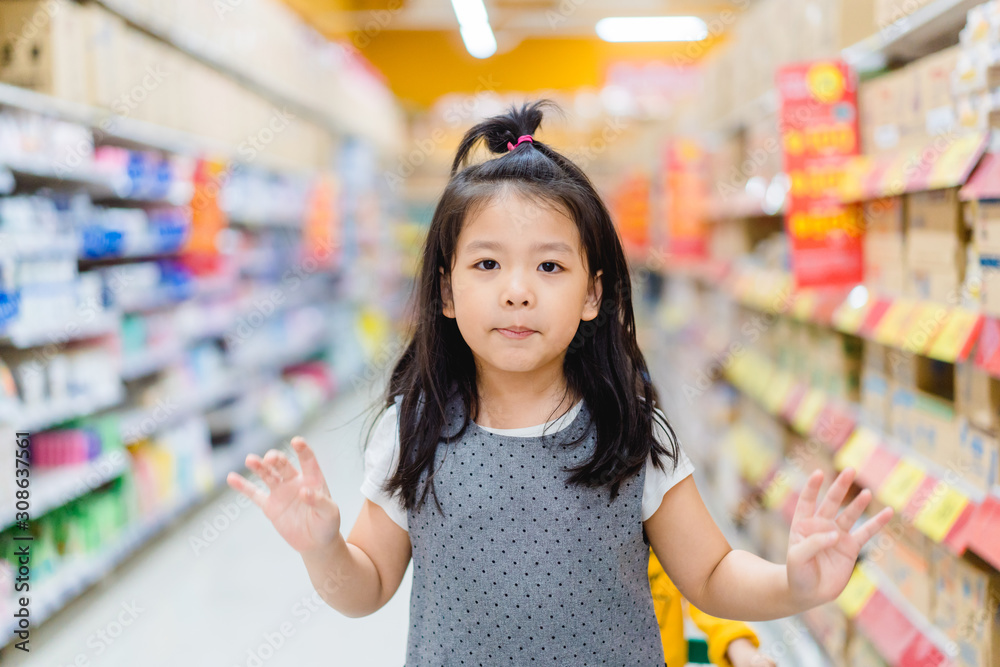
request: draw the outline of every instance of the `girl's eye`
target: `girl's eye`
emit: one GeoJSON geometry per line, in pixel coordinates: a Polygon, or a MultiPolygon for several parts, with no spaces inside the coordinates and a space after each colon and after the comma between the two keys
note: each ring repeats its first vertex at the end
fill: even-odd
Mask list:
{"type": "Polygon", "coordinates": [[[486,259],[476,263],[477,264],[473,266],[485,265],[482,267],[487,270],[492,270],[497,263],[495,260],[486,259]]]}
{"type": "Polygon", "coordinates": [[[556,269],[562,270],[560,266],[554,262],[545,262],[539,265],[542,270],[549,273],[556,272],[556,269]]]}

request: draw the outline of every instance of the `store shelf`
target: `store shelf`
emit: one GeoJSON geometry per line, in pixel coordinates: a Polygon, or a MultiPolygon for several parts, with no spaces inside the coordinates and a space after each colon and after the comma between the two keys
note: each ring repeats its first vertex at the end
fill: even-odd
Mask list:
{"type": "MultiPolygon", "coordinates": [[[[32,626],[38,626],[94,584],[104,578],[116,567],[176,519],[203,500],[207,494],[195,493],[183,499],[171,508],[127,531],[116,543],[102,552],[60,566],[54,574],[37,584],[32,584],[31,608],[32,626]]],[[[15,628],[11,626],[2,634],[2,644],[10,643],[15,628]]]]}
{"type": "Polygon", "coordinates": [[[311,121],[335,133],[342,133],[350,129],[341,125],[331,114],[306,104],[280,90],[277,86],[231,64],[223,51],[215,44],[190,31],[167,25],[160,21],[150,18],[131,4],[122,0],[98,0],[99,4],[137,28],[172,46],[186,55],[235,80],[242,86],[280,107],[289,109],[298,117],[311,121]]]}
{"type": "Polygon", "coordinates": [[[8,169],[13,175],[18,186],[32,188],[43,187],[62,188],[69,187],[84,188],[91,192],[101,193],[115,190],[111,179],[91,169],[59,169],[46,159],[8,156],[0,159],[0,167],[8,169]]]}
{"type": "Polygon", "coordinates": [[[843,50],[842,55],[846,62],[858,71],[865,72],[879,70],[888,65],[906,63],[958,43],[958,34],[965,25],[968,11],[977,5],[982,4],[982,0],[934,0],[895,23],[885,27],[877,33],[843,50]]]}
{"type": "Polygon", "coordinates": [[[42,329],[29,327],[20,319],[8,328],[0,339],[0,343],[12,345],[17,348],[24,349],[100,337],[113,334],[117,335],[121,328],[121,314],[117,312],[104,312],[97,315],[90,321],[79,321],[69,320],[61,325],[42,329]]]}
{"type": "MultiPolygon", "coordinates": [[[[84,464],[47,469],[31,469],[30,483],[31,497],[28,511],[31,522],[48,512],[90,492],[109,481],[118,477],[129,467],[129,455],[123,450],[108,452],[93,460],[84,464]]],[[[0,509],[0,532],[15,524],[15,507],[3,505],[0,509]]]]}
{"type": "Polygon", "coordinates": [[[188,415],[205,412],[216,405],[239,395],[244,386],[231,376],[217,381],[214,386],[202,388],[192,396],[168,398],[158,402],[156,406],[131,411],[121,416],[120,426],[122,439],[125,444],[132,444],[150,436],[163,428],[176,423],[188,415]]]}
{"type": "Polygon", "coordinates": [[[150,375],[162,369],[179,361],[183,356],[185,348],[181,345],[165,345],[159,349],[145,350],[139,355],[126,357],[123,361],[121,374],[122,380],[129,381],[150,375]]]}
{"type": "Polygon", "coordinates": [[[49,429],[75,418],[87,416],[112,407],[120,403],[124,397],[124,390],[119,384],[114,391],[105,395],[75,397],[43,405],[26,406],[15,420],[15,428],[20,431],[33,432],[49,429]]]}
{"type": "Polygon", "coordinates": [[[251,211],[236,211],[227,213],[229,225],[244,227],[250,229],[298,229],[302,227],[304,216],[276,217],[262,217],[251,211]]]}

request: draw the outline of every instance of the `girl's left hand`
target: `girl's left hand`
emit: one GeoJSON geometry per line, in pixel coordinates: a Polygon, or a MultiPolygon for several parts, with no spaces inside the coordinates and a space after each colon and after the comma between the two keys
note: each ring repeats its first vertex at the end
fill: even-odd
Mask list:
{"type": "Polygon", "coordinates": [[[770,658],[759,652],[752,642],[746,638],[739,638],[731,641],[727,649],[727,656],[734,667],[775,667],[776,663],[770,658]]]}
{"type": "Polygon", "coordinates": [[[789,589],[794,599],[806,609],[834,600],[844,589],[853,571],[861,546],[885,526],[893,514],[892,508],[887,507],[851,533],[851,528],[871,501],[871,491],[864,488],[838,516],[838,511],[854,478],[854,469],[849,467],[840,473],[832,483],[824,499],[817,509],[816,502],[823,479],[822,471],[817,469],[810,476],[798,500],[791,527],[786,563],[789,589]]]}

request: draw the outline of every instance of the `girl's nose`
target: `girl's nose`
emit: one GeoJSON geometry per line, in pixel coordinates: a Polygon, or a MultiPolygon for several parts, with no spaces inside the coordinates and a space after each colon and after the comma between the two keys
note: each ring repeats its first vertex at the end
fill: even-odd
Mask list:
{"type": "Polygon", "coordinates": [[[502,296],[506,306],[530,306],[533,300],[533,295],[523,281],[519,280],[512,280],[507,286],[502,296]]]}

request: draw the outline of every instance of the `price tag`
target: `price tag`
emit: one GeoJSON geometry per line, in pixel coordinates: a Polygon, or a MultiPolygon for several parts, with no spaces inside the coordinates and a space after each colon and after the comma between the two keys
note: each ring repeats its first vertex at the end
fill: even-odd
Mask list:
{"type": "Polygon", "coordinates": [[[906,459],[899,461],[876,492],[877,498],[882,502],[894,508],[897,512],[901,512],[906,506],[912,496],[925,478],[924,471],[906,459]]]}
{"type": "Polygon", "coordinates": [[[970,353],[975,339],[982,327],[984,319],[981,314],[961,308],[954,308],[946,319],[938,335],[928,349],[927,355],[938,360],[952,362],[964,360],[970,353]]]}
{"type": "Polygon", "coordinates": [[[849,619],[856,617],[869,601],[876,590],[876,584],[857,566],[845,588],[835,601],[849,619]]]}
{"type": "Polygon", "coordinates": [[[834,313],[832,319],[834,325],[838,330],[849,333],[857,334],[866,318],[873,303],[872,298],[861,304],[853,306],[848,298],[834,313]]]}
{"type": "Polygon", "coordinates": [[[818,418],[827,400],[825,393],[817,389],[809,388],[802,399],[793,417],[792,422],[793,427],[801,434],[807,434],[812,433],[818,418]]]}
{"type": "Polygon", "coordinates": [[[945,306],[929,302],[918,302],[915,307],[909,320],[901,347],[905,351],[917,354],[922,354],[934,343],[946,324],[952,312],[945,306]]]}
{"type": "Polygon", "coordinates": [[[809,321],[812,317],[819,302],[819,296],[816,290],[812,289],[803,289],[798,292],[792,308],[792,314],[794,318],[803,321],[809,321]]]}
{"type": "Polygon", "coordinates": [[[858,470],[870,456],[878,445],[880,439],[877,433],[865,427],[861,427],[855,430],[848,440],[835,455],[835,466],[840,470],[850,467],[858,470]]]}
{"type": "Polygon", "coordinates": [[[900,347],[905,339],[908,322],[914,310],[915,302],[901,299],[891,304],[875,328],[874,335],[875,340],[885,345],[896,347],[900,347]]]}
{"type": "Polygon", "coordinates": [[[918,513],[913,524],[923,533],[938,543],[943,540],[962,513],[969,502],[968,498],[944,482],[939,482],[931,496],[918,513]]]}
{"type": "Polygon", "coordinates": [[[780,506],[789,495],[791,491],[791,485],[789,479],[789,475],[787,471],[782,470],[777,473],[767,487],[763,496],[762,501],[763,506],[768,509],[772,509],[780,506]]]}
{"type": "Polygon", "coordinates": [[[955,186],[965,182],[972,168],[978,160],[986,145],[986,136],[982,133],[973,133],[962,136],[950,143],[943,153],[934,161],[929,175],[927,187],[921,189],[936,189],[955,186]]]}
{"type": "Polygon", "coordinates": [[[794,377],[789,373],[785,371],[779,371],[774,374],[772,381],[764,388],[763,401],[764,405],[771,414],[777,414],[783,406],[791,391],[795,382],[794,377]]]}

